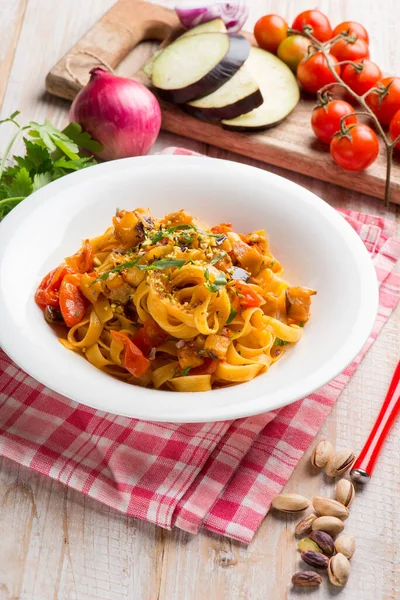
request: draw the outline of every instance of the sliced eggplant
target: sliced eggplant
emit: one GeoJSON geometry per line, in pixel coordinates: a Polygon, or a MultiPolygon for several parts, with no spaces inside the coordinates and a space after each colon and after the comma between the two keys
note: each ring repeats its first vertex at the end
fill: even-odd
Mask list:
{"type": "MultiPolygon", "coordinates": [[[[226,27],[222,19],[219,18],[199,25],[187,31],[179,37],[187,37],[193,35],[204,33],[226,33],[226,27]]],[[[155,51],[149,60],[143,65],[142,69],[150,79],[152,75],[153,65],[158,56],[165,50],[164,46],[155,51]]]]}
{"type": "Polygon", "coordinates": [[[222,121],[223,127],[230,130],[241,131],[254,131],[263,130],[277,125],[284,120],[295,107],[299,101],[300,95],[299,88],[295,76],[287,65],[274,55],[259,48],[252,47],[246,64],[246,68],[258,84],[264,100],[263,104],[253,110],[234,119],[222,121]]]}
{"type": "Polygon", "coordinates": [[[213,93],[234,75],[244,63],[249,56],[250,46],[247,39],[239,35],[229,35],[222,33],[203,33],[179,38],[165,49],[156,59],[153,65],[152,82],[161,98],[179,105],[213,93]]]}
{"type": "Polygon", "coordinates": [[[234,76],[230,79],[221,87],[211,94],[200,99],[195,100],[182,106],[186,112],[198,118],[208,121],[219,121],[223,119],[233,119],[258,107],[263,103],[263,98],[257,83],[247,70],[245,63],[234,76]]]}

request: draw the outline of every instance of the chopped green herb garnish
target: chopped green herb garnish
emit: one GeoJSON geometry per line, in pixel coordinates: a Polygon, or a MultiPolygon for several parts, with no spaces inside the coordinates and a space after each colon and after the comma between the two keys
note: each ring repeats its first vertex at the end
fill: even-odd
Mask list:
{"type": "Polygon", "coordinates": [[[275,258],[274,260],[272,260],[269,266],[270,269],[272,269],[272,268],[276,262],[275,258]]]}
{"type": "Polygon", "coordinates": [[[227,253],[226,252],[222,252],[216,256],[210,261],[210,265],[214,265],[218,262],[223,258],[225,257],[227,253]]]}
{"type": "Polygon", "coordinates": [[[122,264],[104,273],[93,281],[90,285],[89,287],[100,281],[107,280],[111,273],[117,273],[125,269],[131,268],[131,267],[135,266],[142,257],[140,256],[135,259],[131,261],[122,264]]]}
{"type": "Polygon", "coordinates": [[[191,367],[186,367],[188,368],[183,369],[181,375],[183,376],[187,376],[191,369],[191,367]]]}
{"type": "Polygon", "coordinates": [[[286,341],[283,340],[277,337],[275,340],[275,345],[278,346],[284,346],[290,344],[290,342],[286,341]]]}
{"type": "Polygon", "coordinates": [[[192,229],[196,231],[200,234],[205,236],[219,238],[226,237],[220,234],[216,234],[205,232],[198,228],[192,224],[180,224],[164,230],[159,230],[151,239],[151,243],[155,244],[172,233],[177,230],[185,230],[192,229]]]}
{"type": "Polygon", "coordinates": [[[245,295],[242,294],[238,292],[236,292],[236,294],[238,297],[243,299],[244,297],[245,299],[245,295]]]}
{"type": "Polygon", "coordinates": [[[229,316],[226,323],[229,324],[233,321],[237,314],[237,312],[233,307],[231,304],[231,308],[229,316]]]}
{"type": "Polygon", "coordinates": [[[155,270],[162,269],[160,270],[171,268],[173,267],[182,268],[187,261],[183,259],[163,259],[155,261],[149,265],[138,265],[139,270],[155,270]]]}
{"type": "Polygon", "coordinates": [[[207,283],[205,283],[205,286],[207,290],[213,293],[214,293],[218,292],[221,288],[227,284],[227,281],[225,273],[221,272],[214,281],[213,283],[208,283],[209,281],[209,273],[207,269],[205,272],[205,276],[207,283]]]}
{"type": "Polygon", "coordinates": [[[299,326],[303,328],[304,328],[305,324],[306,323],[302,321],[302,322],[299,323],[299,326]]]}

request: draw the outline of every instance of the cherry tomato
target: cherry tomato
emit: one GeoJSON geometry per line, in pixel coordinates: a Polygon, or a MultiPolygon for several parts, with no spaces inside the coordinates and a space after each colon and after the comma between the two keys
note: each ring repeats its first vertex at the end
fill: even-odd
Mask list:
{"type": "Polygon", "coordinates": [[[93,267],[94,250],[89,241],[90,240],[85,240],[84,244],[80,250],[72,256],[65,259],[67,264],[72,268],[74,272],[79,273],[83,273],[91,271],[93,267]]]}
{"type": "Polygon", "coordinates": [[[334,28],[332,35],[334,37],[339,34],[343,32],[348,32],[348,34],[356,37],[359,39],[363,39],[368,45],[369,41],[369,37],[368,33],[364,27],[360,23],[350,21],[346,21],[341,23],[334,28]]]}
{"type": "Polygon", "coordinates": [[[275,53],[279,45],[287,36],[288,23],[281,17],[278,15],[272,14],[261,17],[257,22],[254,28],[254,35],[259,46],[263,49],[270,52],[275,53]]]}
{"type": "Polygon", "coordinates": [[[376,134],[371,128],[363,124],[358,124],[349,127],[346,135],[336,134],[332,139],[330,146],[330,152],[334,162],[344,169],[351,171],[362,171],[372,164],[376,159],[379,153],[379,142],[376,134]]]}
{"type": "Polygon", "coordinates": [[[320,41],[323,42],[328,41],[332,36],[332,29],[328,17],[318,10],[307,10],[298,15],[293,22],[292,29],[303,31],[304,26],[310,26],[312,29],[312,35],[320,41]]]}
{"type": "Polygon", "coordinates": [[[377,87],[381,89],[381,94],[373,92],[366,97],[366,101],[369,106],[382,124],[389,125],[394,115],[400,108],[400,78],[394,77],[387,77],[380,80],[377,87]],[[387,90],[385,93],[385,87],[387,90]]]}
{"type": "Polygon", "coordinates": [[[78,283],[74,275],[66,275],[63,279],[60,287],[59,298],[60,309],[65,323],[68,327],[72,327],[78,324],[82,319],[84,315],[86,306],[85,299],[80,290],[77,284],[78,283]]]}
{"type": "Polygon", "coordinates": [[[246,308],[256,307],[260,306],[262,301],[256,292],[248,285],[240,280],[235,281],[236,294],[239,299],[239,303],[242,309],[248,309],[246,308]]]}
{"type": "MultiPolygon", "coordinates": [[[[340,124],[341,118],[354,112],[354,108],[348,103],[342,100],[332,100],[326,104],[318,106],[313,110],[311,121],[312,128],[317,138],[321,141],[328,144],[330,143],[333,135],[340,130],[340,124]]],[[[346,126],[357,122],[357,117],[353,115],[345,119],[346,126]]]]}
{"type": "Polygon", "coordinates": [[[150,367],[150,362],[130,339],[128,336],[118,331],[110,330],[111,338],[118,344],[123,345],[124,348],[121,362],[123,367],[136,377],[139,377],[148,371],[150,367]]]}
{"type": "Polygon", "coordinates": [[[65,275],[73,272],[71,269],[65,265],[61,265],[53,270],[44,277],[35,294],[35,302],[44,309],[46,306],[59,307],[59,294],[60,286],[65,275]]]}
{"type": "MultiPolygon", "coordinates": [[[[389,132],[391,137],[393,141],[398,137],[400,136],[400,110],[395,113],[390,123],[389,132]]],[[[400,149],[400,141],[394,146],[398,149],[400,149]]]]}
{"type": "Polygon", "coordinates": [[[369,60],[365,59],[355,61],[356,68],[353,64],[346,65],[342,73],[342,79],[356,94],[363,95],[370,89],[376,86],[377,82],[383,77],[380,68],[376,64],[369,60]]]}
{"type": "Polygon", "coordinates": [[[364,58],[369,58],[369,49],[368,45],[366,41],[362,39],[357,39],[353,42],[340,39],[331,46],[330,51],[339,61],[353,61],[364,58]]]}
{"type": "MultiPolygon", "coordinates": [[[[330,83],[334,83],[336,80],[331,72],[330,72],[326,58],[321,52],[316,52],[309,57],[305,57],[299,64],[297,70],[297,76],[303,88],[307,91],[315,93],[324,86],[330,83]]],[[[332,55],[328,53],[328,59],[330,63],[334,68],[337,74],[340,75],[341,69],[337,64],[337,59],[332,55]]]]}
{"type": "Polygon", "coordinates": [[[151,320],[146,321],[143,327],[140,328],[134,336],[132,342],[147,356],[153,347],[156,347],[163,343],[168,337],[168,335],[154,320],[150,319],[151,320]]]}
{"type": "Polygon", "coordinates": [[[304,58],[308,51],[311,42],[305,37],[300,35],[291,35],[282,41],[279,46],[277,52],[278,57],[290,67],[295,72],[299,63],[304,58]]]}
{"type": "Polygon", "coordinates": [[[213,374],[216,370],[220,361],[217,360],[206,358],[203,364],[190,370],[189,375],[198,375],[213,374]]]}

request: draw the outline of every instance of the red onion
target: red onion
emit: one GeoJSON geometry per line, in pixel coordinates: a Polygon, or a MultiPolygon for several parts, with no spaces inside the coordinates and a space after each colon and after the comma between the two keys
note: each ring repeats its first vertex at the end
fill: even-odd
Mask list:
{"type": "Polygon", "coordinates": [[[248,8],[244,0],[232,0],[229,2],[210,0],[187,0],[178,4],[175,8],[177,14],[183,26],[190,29],[200,24],[217,18],[221,18],[226,26],[228,33],[233,33],[239,31],[243,27],[248,15],[248,8]]]}
{"type": "Polygon", "coordinates": [[[97,155],[102,159],[107,160],[143,155],[147,153],[157,138],[161,124],[161,112],[159,104],[155,97],[145,86],[133,80],[116,76],[99,66],[91,70],[91,77],[89,83],[77,94],[70,111],[70,120],[77,123],[103,146],[104,150],[97,155]]]}

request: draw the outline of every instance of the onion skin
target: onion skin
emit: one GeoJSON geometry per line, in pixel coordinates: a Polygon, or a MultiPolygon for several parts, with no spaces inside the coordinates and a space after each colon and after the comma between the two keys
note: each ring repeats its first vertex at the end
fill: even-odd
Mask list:
{"type": "Polygon", "coordinates": [[[88,83],[76,96],[71,107],[69,117],[71,122],[76,122],[96,140],[103,146],[104,150],[96,155],[99,159],[108,160],[145,155],[150,149],[157,138],[161,125],[161,110],[158,102],[154,95],[143,85],[133,80],[116,76],[99,66],[91,70],[91,77],[88,83]]]}
{"type": "Polygon", "coordinates": [[[221,18],[226,25],[228,33],[235,33],[241,30],[247,19],[248,15],[248,7],[245,0],[233,0],[229,1],[217,0],[214,2],[201,0],[189,3],[187,0],[175,6],[175,10],[182,24],[186,29],[190,29],[200,24],[207,22],[216,18],[221,18]]]}

